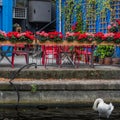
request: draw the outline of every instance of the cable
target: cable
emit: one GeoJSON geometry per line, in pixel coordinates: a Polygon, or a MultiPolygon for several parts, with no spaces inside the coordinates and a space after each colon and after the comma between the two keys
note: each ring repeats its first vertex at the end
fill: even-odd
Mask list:
{"type": "Polygon", "coordinates": [[[16,88],[16,84],[15,86],[12,82],[19,74],[23,69],[28,68],[34,65],[35,67],[36,68],[37,68],[37,64],[35,63],[32,63],[28,64],[24,66],[19,69],[13,74],[10,76],[10,82],[9,80],[10,86],[11,84],[14,88],[17,94],[17,100],[16,109],[17,111],[20,99],[20,95],[17,87],[16,88]]]}

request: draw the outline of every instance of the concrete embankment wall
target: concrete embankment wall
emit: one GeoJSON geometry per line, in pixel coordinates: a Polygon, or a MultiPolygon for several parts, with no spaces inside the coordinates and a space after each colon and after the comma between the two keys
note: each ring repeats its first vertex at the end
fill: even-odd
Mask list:
{"type": "MultiPolygon", "coordinates": [[[[107,101],[114,102],[120,102],[120,75],[119,77],[120,70],[91,70],[82,71],[82,70],[71,70],[66,70],[61,71],[57,70],[49,71],[50,70],[36,71],[27,70],[29,71],[22,71],[20,75],[19,74],[19,79],[15,79],[11,81],[14,84],[10,85],[10,79],[1,80],[0,85],[0,104],[16,104],[18,101],[18,97],[19,99],[19,103],[22,104],[65,104],[88,103],[92,102],[98,97],[102,98],[107,101]]],[[[0,75],[2,78],[5,74],[7,79],[8,75],[12,72],[16,72],[14,71],[8,71],[5,73],[5,71],[1,71],[0,75]]]]}

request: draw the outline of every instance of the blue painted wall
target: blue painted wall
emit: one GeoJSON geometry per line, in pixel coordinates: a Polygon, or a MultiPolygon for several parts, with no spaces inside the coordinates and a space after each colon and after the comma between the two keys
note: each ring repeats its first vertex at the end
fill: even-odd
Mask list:
{"type": "Polygon", "coordinates": [[[13,21],[12,22],[13,18],[12,20],[13,5],[13,0],[2,0],[2,6],[0,8],[0,22],[1,20],[0,25],[0,29],[6,32],[12,31],[12,27],[13,21]]]}
{"type": "Polygon", "coordinates": [[[2,6],[0,6],[0,29],[2,29],[2,6]]]}

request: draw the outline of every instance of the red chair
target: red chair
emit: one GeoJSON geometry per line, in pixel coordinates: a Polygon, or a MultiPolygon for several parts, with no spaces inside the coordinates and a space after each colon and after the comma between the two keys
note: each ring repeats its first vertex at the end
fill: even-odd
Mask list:
{"type": "Polygon", "coordinates": [[[75,58],[75,62],[81,63],[80,62],[82,59],[84,63],[89,64],[91,57],[91,46],[87,45],[82,45],[84,46],[76,46],[75,49],[75,54],[76,54],[75,58]]]}
{"type": "Polygon", "coordinates": [[[56,60],[56,64],[59,64],[59,47],[57,46],[47,45],[49,46],[42,45],[42,49],[43,53],[42,58],[42,63],[46,68],[46,65],[50,63],[54,63],[54,60],[56,60]]]}
{"type": "MultiPolygon", "coordinates": [[[[19,44],[15,45],[13,50],[12,57],[12,68],[14,68],[15,57],[18,56],[24,56],[26,61],[26,64],[30,63],[29,62],[29,54],[27,50],[26,52],[26,48],[24,44],[19,44]]],[[[27,48],[28,48],[28,47],[27,46],[27,48]]]]}

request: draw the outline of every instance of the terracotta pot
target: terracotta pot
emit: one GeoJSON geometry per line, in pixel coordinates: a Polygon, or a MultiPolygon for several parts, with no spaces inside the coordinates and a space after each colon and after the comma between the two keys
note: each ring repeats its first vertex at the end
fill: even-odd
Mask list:
{"type": "Polygon", "coordinates": [[[112,64],[112,58],[111,57],[108,57],[104,58],[104,63],[105,65],[109,65],[112,64]]]}
{"type": "Polygon", "coordinates": [[[120,62],[120,58],[112,58],[112,64],[119,64],[120,62]]]}
{"type": "Polygon", "coordinates": [[[104,59],[103,58],[99,58],[99,64],[104,64],[104,59]]]}

